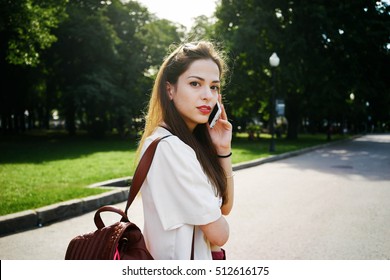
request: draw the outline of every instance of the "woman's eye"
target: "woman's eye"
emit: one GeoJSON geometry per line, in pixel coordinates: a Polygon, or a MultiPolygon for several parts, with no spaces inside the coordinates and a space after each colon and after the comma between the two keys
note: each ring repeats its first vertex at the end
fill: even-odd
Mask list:
{"type": "Polygon", "coordinates": [[[200,85],[199,82],[193,81],[195,82],[190,82],[190,85],[195,87],[200,85]]]}
{"type": "Polygon", "coordinates": [[[219,86],[211,86],[211,88],[214,92],[215,91],[219,92],[219,88],[220,90],[219,86]]]}

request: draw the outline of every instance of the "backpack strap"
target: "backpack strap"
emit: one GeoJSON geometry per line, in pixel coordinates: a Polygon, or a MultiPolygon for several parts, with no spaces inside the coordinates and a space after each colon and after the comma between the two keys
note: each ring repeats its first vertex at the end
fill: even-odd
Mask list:
{"type": "MultiPolygon", "coordinates": [[[[132,203],[140,190],[150,168],[158,143],[162,140],[173,135],[167,135],[156,139],[149,145],[141,159],[137,167],[133,177],[126,206],[125,210],[125,214],[127,217],[127,212],[132,203]]],[[[194,260],[194,254],[195,232],[195,226],[194,226],[192,239],[190,260],[194,260]]]]}
{"type": "Polygon", "coordinates": [[[146,177],[151,165],[158,143],[162,140],[173,135],[166,135],[166,136],[155,139],[148,147],[145,152],[141,158],[140,162],[139,162],[133,177],[129,192],[129,194],[125,210],[126,215],[129,208],[132,203],[137,195],[146,177]]]}

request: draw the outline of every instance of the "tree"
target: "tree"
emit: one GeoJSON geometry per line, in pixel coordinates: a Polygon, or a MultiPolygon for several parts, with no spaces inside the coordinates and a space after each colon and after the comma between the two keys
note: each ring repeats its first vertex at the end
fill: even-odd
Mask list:
{"type": "Polygon", "coordinates": [[[28,65],[35,66],[39,64],[41,51],[48,48],[56,41],[56,37],[52,34],[52,30],[56,28],[65,15],[64,11],[67,0],[54,1],[52,0],[45,1],[35,0],[22,0],[18,1],[2,0],[0,3],[1,18],[0,31],[3,39],[3,43],[2,47],[5,58],[9,63],[17,65],[28,65]]]}
{"type": "Polygon", "coordinates": [[[244,124],[254,118],[259,119],[268,119],[268,114],[266,108],[268,98],[270,94],[271,76],[271,72],[268,62],[268,58],[277,47],[275,43],[271,42],[268,34],[273,33],[267,28],[277,28],[276,24],[271,25],[272,21],[276,21],[273,17],[272,9],[268,9],[264,6],[266,1],[257,1],[248,0],[244,1],[222,1],[217,8],[216,14],[217,18],[216,27],[216,34],[220,34],[219,40],[222,40],[231,58],[231,63],[232,75],[228,87],[229,101],[231,102],[232,114],[236,117],[244,120],[244,124]]]}
{"type": "Polygon", "coordinates": [[[189,41],[193,40],[195,41],[201,39],[211,39],[211,40],[217,37],[215,32],[213,19],[208,17],[204,15],[200,15],[202,16],[199,16],[194,19],[194,23],[192,27],[187,36],[187,37],[189,41]]]}
{"type": "MultiPolygon", "coordinates": [[[[388,7],[384,2],[368,1],[359,2],[321,1],[308,2],[298,1],[254,1],[250,0],[242,1],[229,0],[221,2],[217,10],[217,33],[222,35],[230,52],[234,54],[234,76],[230,85],[236,110],[247,113],[248,117],[262,110],[262,103],[268,103],[270,74],[268,58],[275,50],[281,58],[281,65],[276,69],[278,96],[285,99],[286,107],[286,116],[289,123],[287,137],[296,139],[303,118],[310,121],[312,131],[323,129],[324,123],[341,125],[345,122],[349,104],[347,98],[351,91],[359,91],[365,101],[369,95],[369,104],[376,104],[377,108],[383,107],[378,104],[379,98],[373,97],[380,92],[388,107],[388,92],[388,83],[382,74],[389,59],[389,16],[388,7]],[[365,71],[363,65],[369,65],[370,71],[365,71]]],[[[381,121],[389,118],[388,113],[381,113],[381,121]]]]}
{"type": "Polygon", "coordinates": [[[105,131],[115,129],[123,136],[132,124],[131,120],[140,115],[147,99],[146,93],[152,86],[152,80],[148,77],[147,73],[155,64],[160,63],[170,43],[174,40],[179,39],[176,26],[167,21],[156,19],[150,15],[146,8],[133,1],[123,3],[118,0],[104,2],[100,1],[90,0],[70,3],[67,9],[69,15],[68,19],[61,24],[56,32],[59,39],[50,50],[48,59],[53,74],[52,79],[56,81],[60,88],[59,110],[66,119],[67,129],[71,134],[75,133],[77,121],[82,128],[87,128],[91,134],[97,136],[102,135],[105,131]]]}
{"type": "Polygon", "coordinates": [[[107,107],[115,90],[115,85],[113,80],[114,72],[114,63],[116,59],[118,38],[105,13],[106,4],[93,0],[86,1],[74,1],[69,3],[67,7],[68,18],[62,22],[56,32],[58,40],[52,47],[50,57],[50,68],[55,73],[54,77],[61,90],[60,111],[64,115],[69,133],[74,134],[76,130],[76,122],[77,118],[90,132],[100,134],[105,131],[107,107]]]}
{"type": "Polygon", "coordinates": [[[44,68],[42,65],[42,55],[57,39],[53,31],[66,16],[65,10],[66,0],[55,1],[22,0],[18,1],[0,0],[0,70],[2,74],[0,80],[0,116],[1,130],[6,131],[17,131],[24,130],[28,123],[30,127],[34,124],[36,117],[33,109],[41,104],[42,93],[45,89],[44,68]]]}
{"type": "Polygon", "coordinates": [[[184,36],[184,28],[165,20],[160,20],[150,15],[147,9],[135,1],[123,2],[119,0],[103,1],[98,0],[52,1],[28,0],[16,1],[6,1],[1,2],[1,23],[0,30],[2,37],[0,49],[2,75],[1,90],[1,116],[0,125],[3,131],[24,128],[26,119],[29,124],[33,123],[48,128],[53,110],[57,111],[66,121],[66,126],[70,134],[74,134],[78,127],[86,129],[95,136],[101,135],[107,130],[115,129],[124,135],[133,118],[141,116],[148,94],[152,86],[153,70],[158,68],[171,42],[179,42],[184,36]]]}

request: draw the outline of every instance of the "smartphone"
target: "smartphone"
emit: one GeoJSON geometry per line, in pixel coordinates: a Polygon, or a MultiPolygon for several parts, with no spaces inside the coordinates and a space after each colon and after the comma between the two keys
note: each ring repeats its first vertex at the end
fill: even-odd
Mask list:
{"type": "Polygon", "coordinates": [[[208,120],[210,128],[213,128],[220,117],[220,116],[222,112],[221,107],[218,101],[217,102],[212,111],[209,117],[209,120],[208,120]]]}

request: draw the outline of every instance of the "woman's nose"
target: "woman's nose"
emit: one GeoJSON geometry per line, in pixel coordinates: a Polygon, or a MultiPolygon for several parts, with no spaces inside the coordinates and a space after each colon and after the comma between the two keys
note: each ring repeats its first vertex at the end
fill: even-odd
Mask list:
{"type": "Polygon", "coordinates": [[[212,96],[212,91],[209,87],[205,87],[205,88],[202,92],[202,99],[208,99],[212,98],[213,94],[212,96]]]}

